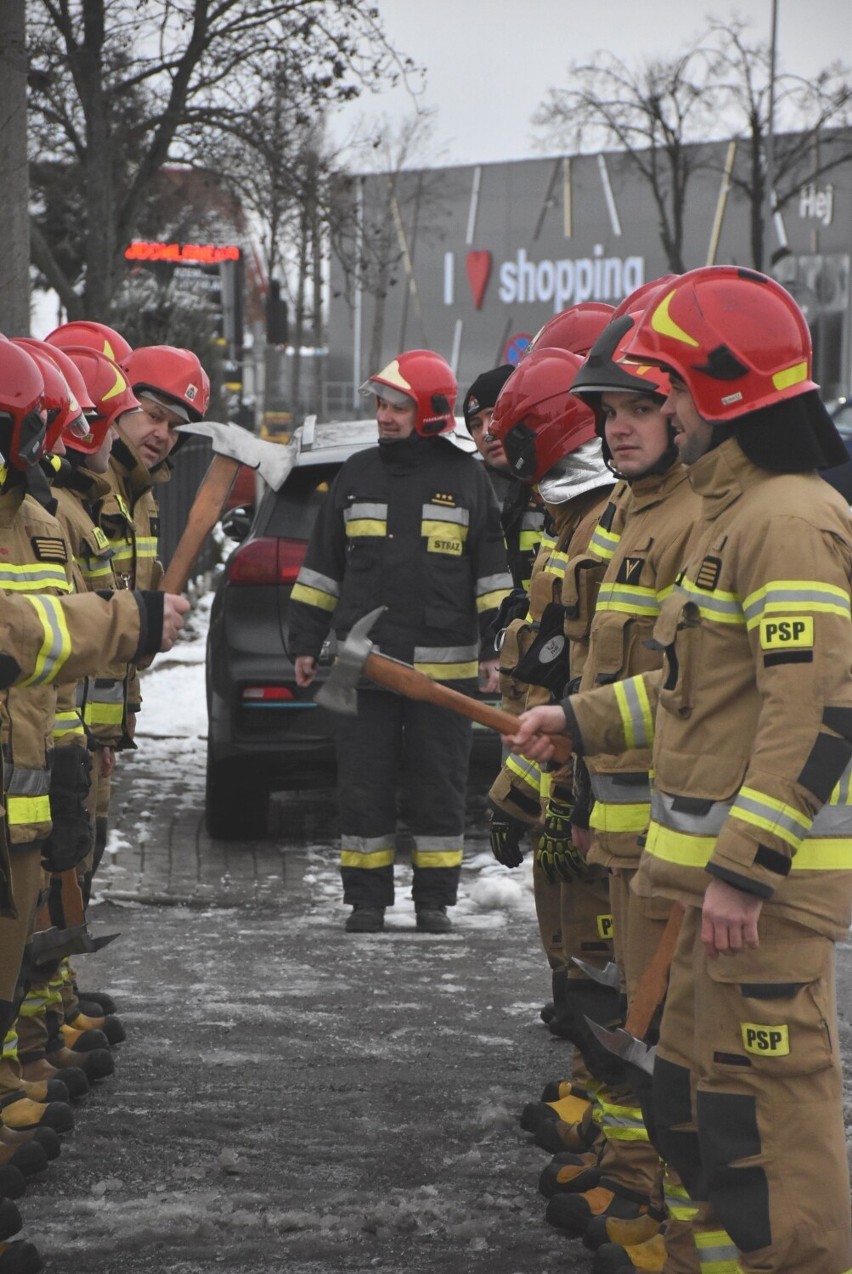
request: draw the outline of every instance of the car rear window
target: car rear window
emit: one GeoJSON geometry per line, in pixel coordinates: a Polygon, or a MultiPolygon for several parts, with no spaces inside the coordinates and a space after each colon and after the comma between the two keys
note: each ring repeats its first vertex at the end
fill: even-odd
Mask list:
{"type": "Polygon", "coordinates": [[[310,465],[294,469],[276,498],[264,533],[282,538],[309,539],[321,505],[340,466],[335,465],[310,465]]]}

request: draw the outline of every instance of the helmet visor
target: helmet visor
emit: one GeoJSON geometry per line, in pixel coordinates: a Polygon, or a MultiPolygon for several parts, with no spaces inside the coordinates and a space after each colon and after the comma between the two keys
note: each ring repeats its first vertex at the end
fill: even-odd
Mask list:
{"type": "Polygon", "coordinates": [[[368,398],[373,395],[386,401],[394,406],[402,408],[413,406],[415,400],[409,395],[395,387],[378,380],[371,378],[362,383],[359,390],[361,397],[368,398]]]}
{"type": "Polygon", "coordinates": [[[537,463],[536,446],[536,432],[520,422],[505,434],[502,440],[505,453],[514,476],[526,482],[532,482],[535,476],[537,463]]]}

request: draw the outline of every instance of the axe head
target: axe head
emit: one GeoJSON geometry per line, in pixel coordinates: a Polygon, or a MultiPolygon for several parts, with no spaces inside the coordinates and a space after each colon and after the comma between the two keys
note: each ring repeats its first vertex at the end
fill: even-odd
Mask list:
{"type": "Polygon", "coordinates": [[[572,956],[572,961],[588,978],[603,986],[619,990],[621,985],[620,971],[618,965],[610,960],[602,969],[578,957],[572,956]]]}
{"type": "Polygon", "coordinates": [[[178,433],[205,436],[211,439],[213,451],[258,472],[268,486],[275,490],[279,490],[293,468],[299,453],[298,442],[294,441],[285,445],[269,442],[259,438],[246,429],[232,423],[204,421],[186,423],[176,427],[178,433]]]}
{"type": "Polygon", "coordinates": [[[380,606],[363,617],[353,625],[345,641],[339,649],[337,659],[328,677],[315,696],[316,703],[332,711],[347,715],[357,715],[357,685],[361,677],[366,660],[373,649],[373,643],[369,640],[368,633],[387,608],[380,606]]]}
{"type": "Polygon", "coordinates": [[[602,1026],[587,1016],[585,1020],[589,1028],[602,1045],[622,1061],[633,1065],[649,1074],[653,1074],[656,1046],[650,1047],[622,1028],[610,1029],[602,1026]]]}

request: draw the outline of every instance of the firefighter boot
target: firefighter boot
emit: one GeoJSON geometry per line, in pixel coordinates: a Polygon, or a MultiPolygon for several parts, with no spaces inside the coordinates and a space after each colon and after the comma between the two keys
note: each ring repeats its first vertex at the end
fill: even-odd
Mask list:
{"type": "Polygon", "coordinates": [[[26,1132],[41,1127],[51,1129],[58,1133],[70,1132],[74,1125],[73,1114],[69,1105],[65,1102],[53,1101],[44,1104],[26,1097],[20,1089],[17,1093],[7,1093],[0,1100],[0,1120],[7,1129],[26,1132]]]}
{"type": "Polygon", "coordinates": [[[540,1101],[544,1103],[555,1103],[566,1097],[573,1096],[590,1101],[590,1095],[586,1088],[573,1080],[554,1080],[547,1083],[541,1093],[540,1101]]]}
{"type": "Polygon", "coordinates": [[[618,1244],[624,1247],[634,1247],[645,1242],[659,1233],[665,1220],[666,1214],[664,1209],[651,1206],[647,1213],[632,1219],[622,1219],[604,1215],[593,1217],[583,1235],[583,1242],[589,1249],[596,1250],[604,1244],[618,1244]]]}
{"type": "Polygon", "coordinates": [[[19,1210],[13,1202],[7,1197],[0,1197],[0,1241],[7,1239],[21,1230],[23,1223],[19,1210]]]}
{"type": "Polygon", "coordinates": [[[66,1015],[65,1023],[73,1029],[85,1033],[90,1030],[101,1033],[105,1036],[108,1046],[113,1047],[123,1042],[127,1036],[122,1023],[117,1015],[106,1015],[90,1016],[79,1010],[70,1015],[66,1015]]]}
{"type": "Polygon", "coordinates": [[[0,1147],[0,1197],[7,1199],[17,1199],[23,1197],[26,1192],[26,1179],[21,1169],[7,1161],[10,1155],[5,1159],[6,1147],[0,1147]]]}
{"type": "Polygon", "coordinates": [[[22,1079],[28,1083],[43,1082],[53,1080],[61,1080],[67,1091],[69,1100],[75,1101],[86,1095],[91,1088],[83,1070],[76,1066],[70,1066],[61,1071],[49,1063],[44,1055],[19,1054],[22,1079]]]}
{"type": "Polygon", "coordinates": [[[580,1154],[565,1152],[555,1155],[552,1161],[543,1171],[539,1180],[539,1192],[547,1199],[559,1192],[583,1192],[596,1186],[600,1178],[596,1152],[591,1151],[580,1154]]]}
{"type": "Polygon", "coordinates": [[[667,1258],[664,1236],[660,1233],[638,1245],[625,1247],[619,1244],[609,1243],[603,1245],[596,1251],[592,1267],[592,1274],[652,1274],[660,1274],[664,1270],[667,1258]]]}
{"type": "Polygon", "coordinates": [[[41,1257],[34,1245],[24,1240],[17,1240],[10,1243],[0,1243],[0,1274],[39,1274],[44,1268],[41,1257]]]}
{"type": "Polygon", "coordinates": [[[535,1144],[553,1154],[566,1150],[581,1153],[590,1149],[600,1136],[600,1130],[593,1118],[593,1109],[590,1105],[587,1111],[578,1122],[567,1122],[561,1119],[543,1119],[534,1133],[535,1144]]]}
{"type": "Polygon", "coordinates": [[[6,1197],[21,1197],[26,1189],[26,1179],[46,1171],[49,1164],[49,1158],[43,1147],[36,1140],[28,1140],[16,1146],[0,1143],[0,1180],[6,1197]],[[23,1186],[18,1190],[15,1184],[19,1176],[23,1181],[23,1186]]]}
{"type": "Polygon", "coordinates": [[[345,922],[345,931],[349,933],[376,933],[382,931],[384,924],[384,907],[355,906],[345,922]]]}
{"type": "Polygon", "coordinates": [[[571,1124],[579,1123],[591,1108],[591,1103],[581,1090],[577,1093],[568,1092],[555,1099],[545,1099],[527,1104],[523,1109],[520,1118],[520,1126],[525,1131],[536,1133],[543,1122],[558,1120],[571,1124]]]}
{"type": "Polygon", "coordinates": [[[582,1237],[592,1218],[601,1215],[626,1219],[637,1217],[648,1213],[649,1199],[618,1186],[619,1194],[604,1177],[597,1186],[583,1193],[557,1193],[552,1196],[547,1206],[545,1217],[547,1222],[575,1237],[582,1237]]]}
{"type": "Polygon", "coordinates": [[[97,1029],[86,1028],[79,1030],[63,1022],[60,1028],[60,1033],[66,1046],[74,1052],[78,1054],[86,1053],[94,1050],[109,1049],[109,1042],[103,1032],[97,1029]]]}
{"type": "Polygon", "coordinates": [[[445,906],[419,904],[415,906],[416,918],[416,926],[419,931],[434,934],[441,934],[449,932],[452,928],[452,922],[447,914],[447,910],[445,906]]]}
{"type": "Polygon", "coordinates": [[[115,1065],[111,1052],[106,1048],[95,1049],[88,1052],[75,1052],[65,1046],[61,1038],[49,1043],[46,1055],[47,1062],[61,1072],[68,1068],[74,1068],[82,1070],[88,1083],[105,1078],[113,1073],[115,1065]]]}
{"type": "Polygon", "coordinates": [[[7,1148],[14,1153],[10,1161],[20,1166],[19,1160],[15,1156],[16,1152],[34,1145],[43,1153],[47,1160],[55,1160],[61,1153],[61,1139],[54,1129],[44,1126],[39,1126],[26,1129],[13,1129],[0,1124],[0,1146],[7,1148]]]}
{"type": "Polygon", "coordinates": [[[78,990],[75,983],[74,989],[81,1011],[93,1016],[106,1016],[116,1014],[117,1006],[113,998],[107,993],[98,991],[78,990]]]}

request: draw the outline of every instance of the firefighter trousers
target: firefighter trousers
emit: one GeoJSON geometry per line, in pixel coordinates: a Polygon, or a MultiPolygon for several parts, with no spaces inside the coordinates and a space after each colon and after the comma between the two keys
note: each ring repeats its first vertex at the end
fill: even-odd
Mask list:
{"type": "Polygon", "coordinates": [[[672,967],[654,1075],[654,1111],[659,1147],[678,1172],[699,1213],[694,1230],[700,1263],[704,1252],[732,1252],[741,1274],[848,1274],[852,1268],[849,1180],[843,1125],[841,1072],[834,984],[834,944],[830,939],[776,915],[760,916],[758,949],[708,961],[700,939],[701,911],[688,908],[672,967]]]}
{"type": "Polygon", "coordinates": [[[338,719],[336,738],[341,836],[341,868],[345,904],[383,908],[394,904],[393,868],[396,844],[397,796],[403,765],[407,776],[407,790],[400,813],[412,836],[413,898],[416,906],[452,906],[456,901],[462,860],[467,777],[472,734],[470,720],[426,702],[415,701],[381,690],[358,690],[358,715],[338,719]]]}

